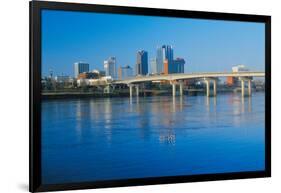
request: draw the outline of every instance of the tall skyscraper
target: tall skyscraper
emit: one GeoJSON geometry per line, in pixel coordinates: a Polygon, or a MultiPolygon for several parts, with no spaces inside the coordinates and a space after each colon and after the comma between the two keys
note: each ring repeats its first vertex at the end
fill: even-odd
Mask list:
{"type": "Polygon", "coordinates": [[[128,78],[132,77],[133,75],[133,70],[130,66],[126,65],[128,66],[122,67],[120,66],[118,69],[118,79],[122,80],[128,78]]]}
{"type": "Polygon", "coordinates": [[[156,74],[160,72],[158,71],[157,66],[157,59],[155,58],[151,58],[150,61],[150,66],[151,72],[152,74],[156,74]]]}
{"type": "Polygon", "coordinates": [[[157,68],[157,72],[155,73],[159,73],[159,74],[163,72],[164,72],[164,67],[163,52],[162,47],[158,47],[157,49],[156,58],[157,67],[155,68],[157,68]]]}
{"type": "Polygon", "coordinates": [[[111,79],[116,79],[117,77],[116,59],[116,57],[109,57],[108,59],[104,61],[104,68],[106,76],[110,76],[113,78],[111,79]]]}
{"type": "Polygon", "coordinates": [[[136,75],[146,75],[148,72],[148,55],[147,51],[141,50],[137,52],[137,59],[136,66],[135,71],[136,69],[136,75]]]}
{"type": "Polygon", "coordinates": [[[168,45],[164,45],[162,46],[163,56],[163,60],[167,59],[169,63],[172,63],[173,61],[173,51],[172,46],[168,45]]]}
{"type": "Polygon", "coordinates": [[[79,74],[85,72],[89,72],[89,65],[90,64],[81,62],[77,62],[75,63],[74,64],[74,72],[75,78],[77,78],[79,74]]]}
{"type": "Polygon", "coordinates": [[[162,45],[162,46],[157,48],[156,58],[157,68],[157,73],[163,73],[164,71],[164,62],[166,59],[170,66],[173,62],[173,50],[171,46],[169,45],[162,45]]]}

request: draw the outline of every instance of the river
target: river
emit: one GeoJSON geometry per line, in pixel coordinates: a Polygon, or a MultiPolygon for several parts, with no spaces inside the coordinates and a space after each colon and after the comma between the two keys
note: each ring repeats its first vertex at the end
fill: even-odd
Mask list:
{"type": "Polygon", "coordinates": [[[249,97],[242,98],[239,93],[218,93],[217,97],[195,96],[162,96],[123,98],[103,98],[42,100],[42,183],[46,184],[80,182],[106,180],[151,177],[217,173],[264,170],[265,152],[265,96],[263,92],[258,92],[249,97]]]}

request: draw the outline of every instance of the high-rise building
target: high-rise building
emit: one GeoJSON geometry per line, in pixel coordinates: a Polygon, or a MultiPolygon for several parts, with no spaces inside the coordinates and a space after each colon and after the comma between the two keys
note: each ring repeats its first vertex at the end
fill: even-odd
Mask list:
{"type": "Polygon", "coordinates": [[[163,72],[164,70],[164,65],[163,54],[162,47],[158,47],[157,49],[156,58],[157,68],[156,66],[157,71],[156,69],[157,72],[155,73],[159,73],[159,74],[163,72]]]}
{"type": "Polygon", "coordinates": [[[116,59],[116,57],[109,57],[108,59],[104,61],[104,68],[106,76],[110,76],[113,78],[111,79],[116,79],[117,77],[116,59]]]}
{"type": "Polygon", "coordinates": [[[136,66],[135,71],[136,69],[136,75],[146,75],[148,72],[148,55],[147,51],[141,50],[137,52],[137,59],[136,66]]]}
{"type": "Polygon", "coordinates": [[[120,66],[118,69],[118,79],[120,80],[128,78],[133,76],[133,70],[130,66],[126,65],[128,66],[122,67],[120,66]]]}
{"type": "Polygon", "coordinates": [[[77,62],[75,63],[74,64],[74,74],[76,78],[77,78],[79,74],[85,72],[89,72],[89,65],[90,64],[81,62],[77,62]]]}
{"type": "Polygon", "coordinates": [[[185,60],[182,58],[177,58],[170,63],[168,59],[165,59],[164,62],[164,68],[163,73],[165,74],[180,73],[184,73],[184,68],[185,60]]]}
{"type": "Polygon", "coordinates": [[[150,66],[151,72],[152,74],[156,74],[160,73],[157,68],[157,59],[155,58],[151,58],[150,61],[150,66]]]}
{"type": "Polygon", "coordinates": [[[169,72],[170,73],[184,73],[184,68],[185,60],[182,58],[177,58],[174,60],[173,61],[172,65],[168,66],[170,67],[169,72]]]}
{"type": "Polygon", "coordinates": [[[156,58],[157,66],[157,73],[163,73],[164,71],[164,61],[167,60],[169,64],[172,64],[173,62],[173,50],[171,46],[169,45],[162,45],[162,46],[157,48],[156,58]]]}
{"type": "Polygon", "coordinates": [[[167,59],[169,63],[172,63],[173,61],[173,51],[172,46],[168,45],[164,45],[162,46],[163,56],[163,60],[166,59],[167,59]]]}
{"type": "Polygon", "coordinates": [[[165,75],[169,74],[169,63],[167,59],[164,60],[164,65],[163,72],[165,75]]]}

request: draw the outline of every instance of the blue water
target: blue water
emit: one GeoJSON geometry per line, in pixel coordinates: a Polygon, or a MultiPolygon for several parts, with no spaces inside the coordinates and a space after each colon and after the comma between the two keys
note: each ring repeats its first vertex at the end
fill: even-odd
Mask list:
{"type": "Polygon", "coordinates": [[[44,184],[93,181],[119,179],[200,174],[264,170],[265,152],[264,144],[265,120],[265,114],[264,93],[253,93],[252,97],[241,98],[240,94],[220,94],[216,97],[194,96],[173,97],[167,96],[128,98],[124,98],[49,100],[44,100],[42,104],[42,183],[44,184]]]}

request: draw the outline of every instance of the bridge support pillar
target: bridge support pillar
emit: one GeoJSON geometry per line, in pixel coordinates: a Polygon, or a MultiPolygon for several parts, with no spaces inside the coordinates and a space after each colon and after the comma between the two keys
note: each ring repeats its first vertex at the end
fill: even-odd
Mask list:
{"type": "Polygon", "coordinates": [[[129,86],[130,97],[134,96],[133,95],[133,85],[129,84],[128,86],[129,86]]]}
{"type": "Polygon", "coordinates": [[[251,96],[251,80],[248,80],[248,95],[251,96]]]}
{"type": "Polygon", "coordinates": [[[241,96],[244,97],[245,95],[250,96],[251,96],[252,93],[251,82],[252,81],[251,78],[247,77],[239,77],[239,79],[241,82],[241,96]],[[248,93],[245,93],[245,83],[247,83],[247,88],[248,92],[246,91],[248,93]]]}
{"type": "Polygon", "coordinates": [[[139,85],[135,85],[136,92],[136,96],[139,96],[139,85]]]}
{"type": "Polygon", "coordinates": [[[245,95],[245,84],[244,80],[241,80],[241,96],[244,97],[245,95]]]}
{"type": "Polygon", "coordinates": [[[180,92],[180,96],[183,96],[183,81],[179,81],[180,92]]]}
{"type": "Polygon", "coordinates": [[[172,95],[175,96],[176,94],[176,84],[174,83],[172,83],[172,95]]]}
{"type": "Polygon", "coordinates": [[[213,80],[213,96],[216,96],[217,92],[217,81],[215,80],[213,80]]]}
{"type": "Polygon", "coordinates": [[[210,81],[209,80],[205,80],[206,86],[206,96],[209,97],[210,95],[210,81]]]}

